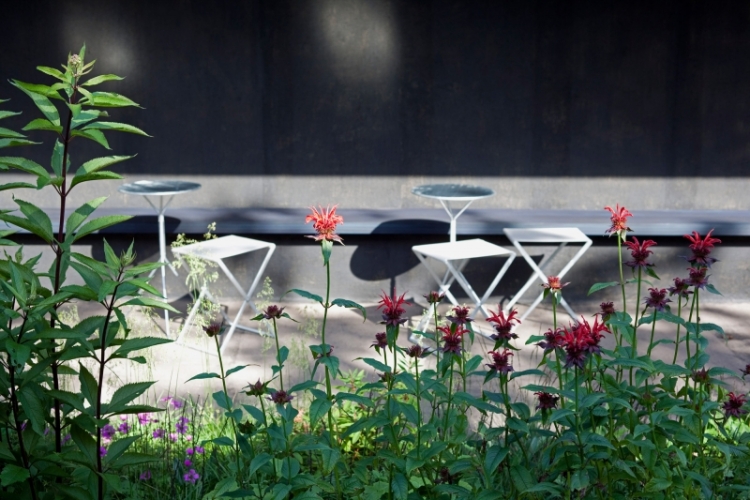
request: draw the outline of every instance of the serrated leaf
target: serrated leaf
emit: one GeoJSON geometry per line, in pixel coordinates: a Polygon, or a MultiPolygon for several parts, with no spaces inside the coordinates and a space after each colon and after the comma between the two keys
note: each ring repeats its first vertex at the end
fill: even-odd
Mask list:
{"type": "Polygon", "coordinates": [[[64,74],[57,69],[45,66],[37,66],[36,69],[43,73],[44,73],[65,82],[68,81],[64,74]]]}
{"type": "Polygon", "coordinates": [[[408,495],[408,483],[405,476],[400,473],[394,475],[391,485],[393,493],[393,497],[398,500],[406,500],[408,495]]]}
{"type": "Polygon", "coordinates": [[[0,127],[0,137],[15,138],[25,138],[26,136],[24,135],[9,129],[2,127],[0,127]]]}
{"type": "Polygon", "coordinates": [[[136,305],[162,309],[167,310],[171,312],[180,313],[180,311],[176,309],[172,306],[166,302],[155,299],[144,297],[135,297],[122,304],[123,306],[130,305],[136,305]]]}
{"type": "Polygon", "coordinates": [[[49,174],[42,166],[35,162],[24,158],[14,157],[0,157],[0,163],[36,176],[44,180],[48,183],[50,178],[49,174]]]}
{"type": "Polygon", "coordinates": [[[332,300],[331,305],[333,305],[348,308],[355,308],[359,310],[362,314],[365,321],[366,319],[366,309],[359,304],[353,301],[340,298],[332,300]]]}
{"type": "Polygon", "coordinates": [[[195,380],[198,380],[214,378],[220,379],[221,377],[220,375],[214,372],[205,372],[196,375],[185,381],[188,382],[195,380]]]}
{"type": "Polygon", "coordinates": [[[0,191],[19,189],[26,188],[36,189],[37,186],[29,183],[21,182],[14,182],[11,183],[0,185],[0,191]]]}
{"type": "Polygon", "coordinates": [[[75,241],[87,235],[100,230],[128,220],[132,218],[132,216],[120,215],[111,215],[109,216],[105,216],[94,219],[87,222],[76,232],[72,241],[75,241]]]}
{"type": "Polygon", "coordinates": [[[79,363],[79,375],[80,389],[82,394],[91,407],[95,407],[98,395],[98,385],[96,380],[93,376],[83,364],[79,363]]]}
{"type": "Polygon", "coordinates": [[[68,218],[65,225],[66,237],[75,231],[88,217],[90,215],[108,198],[106,197],[101,197],[87,202],[74,211],[68,218]]]}
{"type": "Polygon", "coordinates": [[[23,113],[19,112],[15,112],[4,110],[0,110],[0,119],[6,118],[14,116],[20,115],[23,113]]]}
{"type": "Polygon", "coordinates": [[[258,454],[251,460],[249,470],[249,476],[252,476],[259,469],[271,461],[273,457],[267,453],[263,452],[258,454]]]}
{"type": "Polygon", "coordinates": [[[0,485],[5,487],[18,482],[26,481],[30,476],[28,469],[12,464],[6,464],[3,467],[2,472],[0,472],[0,485]]]}
{"type": "Polygon", "coordinates": [[[64,149],[64,145],[57,139],[53,148],[53,153],[51,161],[51,166],[54,173],[58,177],[62,176],[62,172],[64,149]]]}
{"type": "Polygon", "coordinates": [[[326,399],[316,399],[311,403],[309,411],[310,424],[313,428],[321,418],[330,410],[334,403],[326,399]]]}
{"type": "Polygon", "coordinates": [[[106,92],[93,92],[91,95],[91,100],[87,104],[102,107],[124,107],[131,106],[140,107],[137,103],[126,97],[116,93],[106,92]]]}
{"type": "Polygon", "coordinates": [[[27,89],[32,87],[32,84],[28,84],[15,80],[11,80],[11,84],[20,89],[29,96],[37,107],[48,120],[56,126],[60,126],[60,121],[59,114],[57,109],[47,96],[35,92],[27,89]]]}
{"type": "Polygon", "coordinates": [[[87,86],[93,86],[109,81],[119,81],[125,78],[112,74],[106,74],[102,75],[99,75],[88,80],[80,85],[87,86]]]}
{"type": "Polygon", "coordinates": [[[139,128],[128,124],[113,122],[92,122],[81,129],[84,130],[110,130],[151,137],[151,136],[139,128]]]}
{"type": "Polygon", "coordinates": [[[17,397],[23,408],[23,410],[30,422],[34,432],[40,436],[44,435],[45,427],[45,417],[47,413],[43,401],[43,393],[38,385],[31,384],[26,386],[17,392],[17,397]]]}
{"type": "Polygon", "coordinates": [[[524,493],[536,484],[531,475],[530,471],[525,467],[517,465],[510,468],[510,475],[515,487],[520,493],[524,493]]]}
{"type": "Polygon", "coordinates": [[[592,285],[587,294],[587,296],[592,294],[593,293],[606,288],[619,285],[620,283],[616,281],[611,281],[613,282],[606,282],[596,283],[592,285]]]}
{"type": "Polygon", "coordinates": [[[283,294],[285,295],[290,293],[294,293],[301,296],[315,301],[321,303],[323,302],[323,298],[318,295],[308,292],[304,290],[296,289],[292,289],[283,294]]]}
{"type": "Polygon", "coordinates": [[[109,116],[106,112],[98,110],[92,109],[83,110],[74,117],[71,122],[71,129],[75,129],[81,126],[94,120],[99,118],[109,116]]]}
{"type": "Polygon", "coordinates": [[[154,382],[140,382],[138,383],[131,383],[123,385],[114,392],[108,406],[108,413],[116,414],[128,404],[140,396],[154,384],[154,382]]]}
{"type": "Polygon", "coordinates": [[[111,149],[107,140],[105,136],[101,131],[97,130],[87,130],[85,131],[76,129],[71,131],[71,137],[82,137],[93,141],[99,144],[106,149],[111,149]]]}
{"type": "Polygon", "coordinates": [[[496,472],[502,462],[508,454],[509,448],[498,445],[494,445],[487,449],[484,461],[485,474],[489,477],[496,472]]]}
{"type": "Polygon", "coordinates": [[[41,144],[41,143],[33,141],[27,139],[9,138],[0,139],[0,148],[15,147],[26,146],[30,145],[41,144]]]}
{"type": "Polygon", "coordinates": [[[62,133],[63,127],[60,125],[56,125],[47,119],[43,118],[39,118],[33,120],[21,129],[27,131],[40,130],[49,131],[53,131],[59,134],[62,133]]]}
{"type": "Polygon", "coordinates": [[[212,397],[216,402],[219,406],[219,407],[228,411],[232,411],[232,402],[223,391],[218,391],[214,393],[213,392],[212,397]]]}

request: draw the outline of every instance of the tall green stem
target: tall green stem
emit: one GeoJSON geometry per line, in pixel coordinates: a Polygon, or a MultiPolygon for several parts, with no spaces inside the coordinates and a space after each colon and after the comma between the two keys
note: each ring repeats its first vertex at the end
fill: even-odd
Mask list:
{"type": "Polygon", "coordinates": [[[277,354],[277,361],[279,368],[279,374],[280,390],[284,391],[282,363],[280,356],[280,347],[279,338],[275,316],[272,320],[275,341],[277,354]]]}
{"type": "MultiPolygon", "coordinates": [[[[677,357],[678,353],[679,343],[679,338],[681,325],[679,322],[677,325],[675,343],[675,348],[674,353],[673,360],[672,364],[676,364],[677,357]]],[[[681,319],[682,305],[682,298],[681,294],[678,294],[678,309],[677,316],[681,319]]]]}
{"type": "Polygon", "coordinates": [[[655,308],[653,312],[652,325],[650,339],[649,343],[648,352],[647,353],[649,358],[650,358],[654,343],[655,330],[656,322],[656,318],[657,312],[655,308]]]}
{"type": "MultiPolygon", "coordinates": [[[[239,444],[238,435],[236,429],[235,421],[233,416],[227,416],[231,424],[233,435],[234,451],[237,469],[237,479],[239,484],[242,485],[242,481],[239,444]]],[[[214,335],[214,339],[220,366],[220,372],[225,404],[229,405],[229,397],[226,382],[225,372],[221,352],[218,335],[214,335]]]]}
{"type": "MultiPolygon", "coordinates": [[[[561,366],[560,359],[560,355],[559,348],[555,347],[554,349],[555,357],[555,365],[558,378],[558,384],[560,391],[560,399],[562,408],[565,408],[565,399],[562,393],[563,389],[563,382],[561,366]]],[[[557,333],[557,318],[556,309],[557,303],[556,296],[553,295],[552,301],[553,319],[553,331],[556,336],[557,333]]]]}
{"type": "Polygon", "coordinates": [[[627,307],[625,287],[625,283],[623,271],[622,246],[622,240],[621,236],[617,233],[618,249],[618,259],[619,267],[620,283],[622,295],[623,305],[623,313],[627,314],[627,307]]]}

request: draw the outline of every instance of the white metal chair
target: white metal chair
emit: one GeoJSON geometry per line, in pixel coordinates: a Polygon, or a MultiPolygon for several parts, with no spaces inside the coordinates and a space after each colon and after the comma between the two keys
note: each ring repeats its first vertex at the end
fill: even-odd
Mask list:
{"type": "MultiPolygon", "coordinates": [[[[556,275],[562,279],[565,275],[592,245],[592,241],[579,228],[505,228],[504,233],[533,270],[532,275],[506,306],[506,310],[510,310],[535,281],[540,280],[542,284],[547,282],[548,275],[556,275]],[[577,251],[559,272],[545,274],[544,269],[568,244],[582,244],[581,248],[577,251]],[[537,265],[522,244],[558,244],[557,248],[537,265]]],[[[544,294],[542,290],[536,299],[519,319],[523,320],[542,302],[544,294]]],[[[560,303],[575,322],[577,316],[562,296],[560,303]]]]}
{"type": "MultiPolygon", "coordinates": [[[[245,308],[249,305],[256,314],[259,312],[252,300],[252,296],[276,247],[273,243],[232,235],[221,237],[172,249],[174,254],[197,257],[217,264],[233,285],[243,300],[239,310],[232,321],[222,309],[222,314],[229,327],[222,339],[220,349],[222,353],[228,344],[236,329],[260,333],[258,329],[238,324],[245,308]],[[267,251],[262,263],[257,270],[249,287],[245,290],[222,260],[228,258],[251,253],[263,249],[267,251]]],[[[203,298],[213,299],[205,283],[201,288],[199,297],[190,312],[181,330],[176,342],[181,344],[184,334],[188,331],[203,298]]],[[[197,349],[215,355],[216,353],[210,350],[197,349]]],[[[186,347],[193,348],[189,345],[183,343],[186,347]]]]}

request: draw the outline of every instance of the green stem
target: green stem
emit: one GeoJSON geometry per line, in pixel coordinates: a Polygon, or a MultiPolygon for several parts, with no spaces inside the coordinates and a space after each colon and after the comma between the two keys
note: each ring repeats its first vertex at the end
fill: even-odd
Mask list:
{"type": "Polygon", "coordinates": [[[443,440],[447,439],[448,429],[449,416],[451,412],[451,407],[453,387],[452,388],[454,371],[453,366],[453,360],[451,360],[450,369],[448,392],[447,405],[444,417],[443,440]]]}
{"type": "Polygon", "coordinates": [[[622,246],[622,239],[620,235],[621,234],[617,234],[618,248],[618,254],[619,270],[621,290],[622,294],[623,306],[623,313],[627,314],[627,307],[625,287],[625,283],[623,271],[622,246]]]}
{"type": "MultiPolygon", "coordinates": [[[[688,399],[691,364],[690,337],[690,333],[686,326],[686,361],[685,366],[689,372],[686,374],[685,385],[685,401],[689,400],[688,399]]],[[[693,313],[695,312],[698,293],[698,289],[696,287],[694,294],[688,319],[688,325],[692,322],[693,313]]]]}
{"type": "MultiPolygon", "coordinates": [[[[555,347],[554,349],[555,355],[555,365],[558,378],[558,384],[560,391],[560,400],[562,408],[565,408],[565,399],[562,394],[563,388],[563,382],[560,359],[560,352],[559,348],[555,347]]],[[[557,322],[556,307],[557,303],[556,296],[553,295],[552,301],[553,317],[553,332],[557,335],[557,322]]]]}
{"type": "MultiPolygon", "coordinates": [[[[678,353],[679,343],[679,337],[681,325],[679,322],[677,326],[675,342],[675,348],[674,353],[673,360],[672,364],[676,364],[677,357],[678,353]]],[[[681,319],[682,305],[682,297],[678,293],[678,311],[677,316],[681,319]]]]}
{"type": "MultiPolygon", "coordinates": [[[[231,424],[232,430],[233,431],[234,451],[237,469],[237,480],[240,485],[242,485],[240,454],[239,443],[234,417],[230,415],[228,418],[231,424]]],[[[230,400],[228,394],[225,373],[218,336],[219,335],[214,335],[214,339],[220,366],[220,372],[225,403],[228,405],[230,400]]]]}
{"type": "Polygon", "coordinates": [[[416,390],[417,411],[418,415],[417,428],[417,447],[416,449],[417,453],[417,460],[420,460],[421,442],[422,412],[421,409],[421,393],[419,373],[419,357],[415,357],[415,368],[416,390]]]}
{"type": "Polygon", "coordinates": [[[656,319],[657,312],[655,308],[653,312],[652,326],[649,344],[647,355],[650,358],[653,347],[655,333],[656,319]]]}
{"type": "Polygon", "coordinates": [[[275,340],[277,353],[277,361],[279,368],[279,372],[280,390],[284,391],[282,363],[280,357],[280,349],[279,338],[277,328],[276,319],[275,316],[272,320],[275,340]]]}

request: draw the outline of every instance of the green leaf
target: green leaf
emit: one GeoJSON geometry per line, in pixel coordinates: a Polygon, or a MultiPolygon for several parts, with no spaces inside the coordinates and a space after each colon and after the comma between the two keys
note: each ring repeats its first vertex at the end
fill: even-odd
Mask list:
{"type": "Polygon", "coordinates": [[[391,372],[391,367],[375,359],[371,358],[356,358],[361,360],[375,369],[384,372],[391,372]]]}
{"type": "Polygon", "coordinates": [[[92,109],[87,109],[81,111],[76,117],[75,115],[71,123],[71,128],[74,129],[79,128],[80,126],[99,118],[108,116],[108,112],[92,109]]]}
{"type": "Polygon", "coordinates": [[[51,241],[53,238],[53,232],[51,220],[45,212],[31,203],[19,199],[13,200],[18,204],[21,211],[27,218],[30,221],[39,228],[42,236],[46,241],[51,241]]]}
{"type": "Polygon", "coordinates": [[[31,384],[26,386],[17,393],[18,400],[23,405],[23,410],[30,422],[34,432],[40,436],[44,436],[45,426],[45,417],[48,413],[45,409],[43,401],[44,395],[38,385],[31,384]]]}
{"type": "Polygon", "coordinates": [[[0,137],[17,138],[24,138],[27,136],[24,136],[24,135],[14,131],[6,128],[0,127],[0,137]]]}
{"type": "Polygon", "coordinates": [[[43,73],[54,77],[64,82],[67,82],[67,78],[63,73],[58,70],[54,68],[43,66],[37,66],[36,69],[43,73]]]}
{"type": "Polygon", "coordinates": [[[251,365],[241,365],[230,369],[225,373],[225,378],[229,376],[234,373],[238,372],[251,365]]]}
{"type": "Polygon", "coordinates": [[[0,139],[0,148],[13,147],[17,147],[30,145],[41,144],[41,143],[25,139],[9,138],[11,139],[0,139]]]}
{"type": "Polygon", "coordinates": [[[102,171],[94,173],[74,176],[73,180],[71,183],[70,189],[76,185],[86,182],[94,181],[107,180],[118,180],[123,179],[122,175],[114,172],[106,171],[102,171]]]}
{"type": "Polygon", "coordinates": [[[653,477],[645,484],[645,490],[647,493],[651,493],[664,490],[668,488],[672,485],[671,481],[667,479],[655,477],[653,477]]]}
{"type": "Polygon", "coordinates": [[[11,190],[26,188],[36,189],[37,186],[29,183],[21,182],[14,182],[11,183],[0,185],[0,191],[11,190]]]}
{"type": "Polygon", "coordinates": [[[31,88],[35,88],[32,84],[28,84],[15,80],[11,80],[11,84],[20,89],[30,97],[39,110],[43,113],[46,118],[56,126],[60,126],[60,121],[59,114],[56,107],[55,107],[47,96],[40,94],[35,91],[29,90],[31,88]]]}
{"type": "Polygon", "coordinates": [[[318,421],[330,410],[334,403],[326,399],[316,399],[311,403],[309,411],[310,425],[314,428],[318,421]]]}
{"type": "Polygon", "coordinates": [[[340,392],[336,394],[336,400],[339,405],[344,401],[350,401],[357,404],[362,405],[366,407],[373,407],[374,403],[372,399],[364,396],[344,392],[340,392]]]}
{"type": "Polygon", "coordinates": [[[110,464],[116,460],[124,454],[127,449],[131,445],[141,437],[137,435],[133,436],[120,437],[114,441],[109,445],[107,449],[106,462],[110,464]]]}
{"type": "Polygon", "coordinates": [[[74,232],[108,197],[100,197],[85,203],[72,213],[68,218],[65,225],[66,237],[74,232]]]}
{"type": "Polygon", "coordinates": [[[292,289],[288,291],[283,295],[286,295],[290,293],[294,293],[303,297],[313,300],[322,304],[324,299],[318,295],[302,290],[298,289],[292,289]]]}
{"type": "Polygon", "coordinates": [[[606,288],[619,285],[620,283],[617,281],[611,281],[613,282],[608,282],[596,283],[592,285],[587,294],[587,295],[591,295],[593,293],[606,288]]]}
{"type": "Polygon", "coordinates": [[[31,354],[31,349],[26,345],[15,342],[12,338],[8,337],[5,341],[5,347],[14,365],[18,367],[25,365],[31,354]]]}
{"type": "Polygon", "coordinates": [[[64,100],[58,91],[58,90],[62,88],[61,84],[57,83],[51,86],[43,84],[34,84],[17,81],[10,82],[22,90],[29,95],[34,94],[45,97],[49,99],[64,100]]]}
{"type": "Polygon", "coordinates": [[[509,448],[498,445],[492,445],[487,451],[485,456],[484,465],[485,474],[490,477],[495,473],[502,462],[508,454],[509,448]]]}
{"type": "Polygon", "coordinates": [[[73,441],[83,453],[91,467],[96,470],[97,458],[99,450],[97,449],[96,442],[90,434],[76,425],[73,425],[70,433],[73,441]]]}
{"type": "Polygon", "coordinates": [[[252,476],[259,469],[271,461],[273,457],[267,453],[263,452],[258,454],[251,460],[249,470],[249,476],[252,476]]]}
{"type": "Polygon", "coordinates": [[[340,458],[341,454],[338,450],[334,449],[325,449],[321,451],[321,456],[323,460],[323,468],[326,474],[333,470],[333,469],[340,458]]]}
{"type": "Polygon", "coordinates": [[[128,124],[113,122],[94,122],[82,128],[82,130],[110,130],[129,133],[150,137],[152,137],[139,128],[128,124]]]}
{"type": "Polygon", "coordinates": [[[347,308],[357,308],[363,315],[363,319],[366,320],[366,309],[359,304],[353,301],[340,298],[332,300],[331,305],[339,306],[347,308]]]}
{"type": "Polygon", "coordinates": [[[527,468],[519,465],[517,465],[510,468],[510,476],[513,483],[516,488],[520,493],[524,493],[536,484],[527,468]]]}
{"type": "Polygon", "coordinates": [[[39,118],[33,120],[24,127],[21,130],[28,131],[36,130],[53,131],[61,135],[63,127],[59,125],[56,125],[50,121],[44,118],[39,118]]]}
{"type": "Polygon", "coordinates": [[[51,390],[47,392],[51,397],[60,401],[64,404],[66,404],[75,409],[81,412],[85,411],[83,396],[81,394],[65,391],[55,390],[51,390]]]}
{"type": "Polygon", "coordinates": [[[122,304],[123,306],[130,305],[134,305],[145,306],[154,308],[158,308],[170,311],[176,313],[180,313],[180,311],[176,309],[172,306],[166,302],[155,299],[144,297],[135,297],[122,304]]]}
{"type": "Polygon", "coordinates": [[[106,149],[111,149],[108,142],[106,138],[102,132],[98,130],[71,130],[71,137],[82,137],[93,141],[101,145],[106,149]]]}
{"type": "Polygon", "coordinates": [[[46,181],[44,185],[48,184],[50,178],[49,174],[42,166],[35,162],[24,158],[14,157],[0,157],[0,163],[36,176],[46,181]]]}
{"type": "Polygon", "coordinates": [[[707,284],[705,288],[707,291],[713,294],[722,295],[721,292],[718,291],[713,284],[707,284]]]}
{"type": "Polygon", "coordinates": [[[62,175],[63,158],[64,152],[64,145],[57,139],[53,148],[53,153],[51,161],[51,165],[52,169],[56,176],[61,177],[62,175]]]}
{"type": "Polygon", "coordinates": [[[408,483],[405,476],[401,472],[394,475],[391,485],[393,493],[393,497],[398,500],[406,500],[408,495],[408,483]]]}
{"type": "Polygon", "coordinates": [[[132,466],[141,465],[158,461],[159,459],[152,455],[143,453],[131,452],[126,452],[111,465],[120,468],[128,466],[132,466]]]}
{"type": "Polygon", "coordinates": [[[80,389],[82,394],[91,407],[95,407],[98,395],[98,385],[96,380],[93,376],[83,364],[79,363],[79,375],[80,389]]]}
{"type": "Polygon", "coordinates": [[[108,413],[116,414],[128,404],[140,396],[154,384],[154,382],[142,382],[138,383],[131,383],[123,385],[116,390],[113,395],[108,406],[108,413]]]}
{"type": "Polygon", "coordinates": [[[137,103],[126,97],[119,94],[108,92],[93,92],[91,95],[91,100],[87,103],[90,105],[102,107],[122,107],[133,106],[140,107],[137,103]]]}
{"type": "Polygon", "coordinates": [[[174,340],[162,337],[138,337],[126,339],[115,352],[112,356],[123,357],[133,351],[149,348],[158,345],[172,343],[174,340]]]}
{"type": "Polygon", "coordinates": [[[87,235],[100,230],[128,220],[132,218],[132,216],[118,215],[111,215],[109,216],[105,216],[94,219],[87,222],[77,231],[72,241],[75,241],[87,235]]]}
{"type": "Polygon", "coordinates": [[[188,382],[195,380],[198,380],[214,378],[220,379],[221,377],[220,375],[214,372],[205,372],[196,375],[185,381],[188,382]]]}
{"type": "Polygon", "coordinates": [[[28,469],[12,464],[6,464],[3,467],[2,472],[0,472],[0,485],[5,487],[18,482],[26,481],[30,476],[28,469]]]}
{"type": "Polygon", "coordinates": [[[230,411],[232,410],[232,402],[223,391],[217,391],[211,395],[218,405],[223,409],[230,411]]]}
{"type": "Polygon", "coordinates": [[[6,118],[14,116],[20,115],[23,113],[19,112],[15,112],[4,110],[0,110],[0,119],[6,118]]]}
{"type": "Polygon", "coordinates": [[[99,75],[88,80],[80,85],[87,86],[93,86],[109,81],[119,81],[125,79],[113,74],[105,74],[103,75],[99,75]]]}

